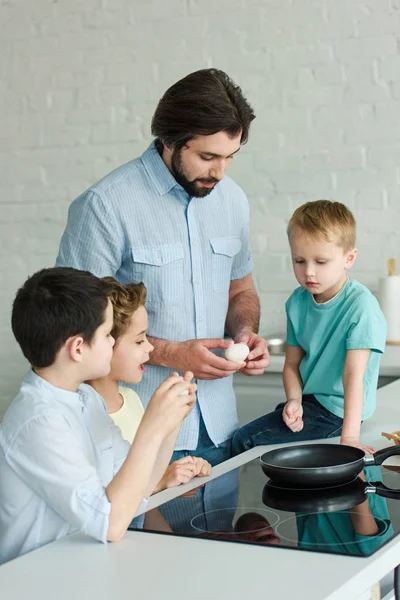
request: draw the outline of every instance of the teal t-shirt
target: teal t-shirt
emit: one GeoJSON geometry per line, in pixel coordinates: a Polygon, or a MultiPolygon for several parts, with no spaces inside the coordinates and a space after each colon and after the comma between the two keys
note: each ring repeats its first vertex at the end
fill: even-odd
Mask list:
{"type": "Polygon", "coordinates": [[[337,416],[343,418],[344,414],[344,392],[342,379],[347,350],[371,349],[370,355],[364,377],[364,402],[362,420],[369,418],[374,412],[376,404],[376,394],[380,355],[384,352],[386,337],[386,322],[377,300],[367,288],[353,279],[349,279],[337,295],[328,302],[320,304],[316,303],[311,293],[302,287],[296,289],[286,303],[287,323],[287,344],[293,346],[300,346],[305,353],[299,368],[303,384],[303,394],[313,394],[324,407],[337,416]]]}

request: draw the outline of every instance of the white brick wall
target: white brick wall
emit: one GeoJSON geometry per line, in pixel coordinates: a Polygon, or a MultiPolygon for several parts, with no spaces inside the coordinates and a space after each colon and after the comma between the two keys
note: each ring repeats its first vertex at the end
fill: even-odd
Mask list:
{"type": "Polygon", "coordinates": [[[334,198],[346,203],[354,210],[358,223],[359,256],[353,274],[375,291],[389,255],[400,259],[399,161],[400,157],[400,0],[157,0],[18,0],[0,0],[0,165],[0,334],[0,410],[8,405],[26,366],[10,334],[9,320],[12,297],[26,276],[41,267],[53,265],[70,201],[89,184],[117,166],[142,152],[150,140],[150,120],[159,97],[172,82],[194,70],[212,65],[224,69],[241,85],[257,112],[250,140],[230,167],[230,174],[245,188],[251,204],[255,278],[262,302],[262,330],[269,331],[284,328],[283,303],[295,284],[288,258],[285,227],[292,210],[307,199],[334,198]]]}

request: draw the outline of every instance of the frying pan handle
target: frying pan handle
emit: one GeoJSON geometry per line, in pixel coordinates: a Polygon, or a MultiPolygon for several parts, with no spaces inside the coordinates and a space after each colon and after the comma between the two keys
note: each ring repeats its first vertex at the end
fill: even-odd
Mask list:
{"type": "Polygon", "coordinates": [[[368,486],[366,489],[367,492],[373,492],[380,496],[393,499],[400,499],[400,489],[393,489],[389,488],[379,481],[375,481],[373,482],[368,482],[368,486]]]}
{"type": "Polygon", "coordinates": [[[391,447],[384,448],[376,452],[375,454],[366,456],[364,459],[365,465],[380,465],[388,458],[394,455],[400,455],[400,445],[390,446],[391,447]]]}

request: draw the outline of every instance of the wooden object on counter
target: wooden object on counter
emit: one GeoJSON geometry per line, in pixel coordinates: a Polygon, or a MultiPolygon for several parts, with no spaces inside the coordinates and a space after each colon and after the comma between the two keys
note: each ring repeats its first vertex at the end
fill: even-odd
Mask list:
{"type": "Polygon", "coordinates": [[[400,445],[400,430],[389,433],[382,432],[381,435],[385,437],[389,440],[394,441],[396,445],[400,445]]]}
{"type": "Polygon", "coordinates": [[[391,276],[395,276],[397,275],[396,266],[396,260],[393,258],[389,258],[388,261],[388,275],[391,276]]]}

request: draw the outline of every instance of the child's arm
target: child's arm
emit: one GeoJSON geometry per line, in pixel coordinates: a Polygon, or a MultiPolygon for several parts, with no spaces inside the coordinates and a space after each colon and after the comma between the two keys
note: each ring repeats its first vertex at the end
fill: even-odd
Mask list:
{"type": "MultiPolygon", "coordinates": [[[[167,469],[174,450],[181,423],[179,423],[179,426],[168,436],[164,439],[160,447],[151,478],[149,486],[149,491],[148,495],[154,494],[167,469]]],[[[189,382],[193,376],[193,372],[188,372],[183,377],[184,381],[189,382]]],[[[179,374],[173,372],[170,376],[174,377],[179,374]]],[[[160,491],[159,487],[158,491],[160,491]]]]}
{"type": "Polygon", "coordinates": [[[363,444],[359,441],[364,399],[364,386],[363,381],[371,350],[369,349],[347,350],[343,374],[344,400],[344,418],[341,439],[341,444],[357,447],[363,450],[367,453],[371,453],[375,452],[375,448],[363,444]]]}
{"type": "Polygon", "coordinates": [[[149,530],[168,532],[172,533],[172,530],[168,523],[158,508],[155,508],[145,513],[144,529],[149,530]]]}
{"type": "MultiPolygon", "coordinates": [[[[161,384],[150,401],[146,411],[125,461],[118,472],[106,488],[106,493],[111,506],[107,536],[107,541],[118,541],[123,536],[143,498],[151,494],[156,482],[154,478],[159,477],[157,464],[159,456],[163,453],[164,439],[172,437],[177,430],[185,417],[190,413],[196,400],[194,392],[197,388],[196,384],[191,384],[174,374],[161,384]],[[189,390],[190,394],[182,395],[185,390],[189,390]]],[[[189,381],[193,374],[187,374],[189,381]]],[[[173,452],[171,448],[168,460],[173,452]]],[[[172,440],[168,440],[168,448],[172,440]]]]}
{"type": "MultiPolygon", "coordinates": [[[[169,467],[169,462],[174,450],[177,437],[179,432],[179,427],[175,431],[164,440],[159,450],[149,485],[149,495],[156,493],[171,486],[164,485],[165,481],[164,479],[166,472],[169,467]]],[[[177,481],[174,485],[180,485],[177,481]]],[[[185,482],[183,480],[179,483],[185,482]]]]}
{"type": "Polygon", "coordinates": [[[297,432],[302,430],[304,424],[302,418],[303,413],[302,402],[303,384],[299,370],[299,366],[304,354],[304,350],[299,346],[292,346],[288,345],[287,347],[284,367],[283,372],[283,381],[287,402],[284,408],[282,416],[285,423],[292,431],[297,432]]]}

